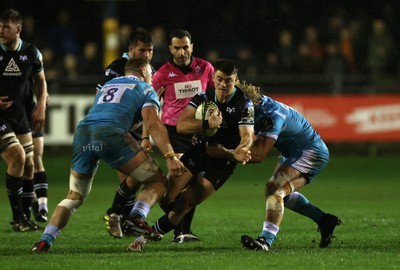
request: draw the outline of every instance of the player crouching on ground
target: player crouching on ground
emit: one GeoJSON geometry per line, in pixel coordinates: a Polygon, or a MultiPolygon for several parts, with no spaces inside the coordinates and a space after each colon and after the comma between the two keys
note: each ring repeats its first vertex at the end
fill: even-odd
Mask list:
{"type": "Polygon", "coordinates": [[[166,129],[158,117],[160,106],[156,92],[147,82],[151,76],[151,71],[148,59],[129,59],[125,68],[125,76],[116,78],[106,83],[97,94],[94,104],[88,114],[79,124],[74,135],[72,166],[70,174],[70,189],[66,199],[61,201],[55,209],[50,221],[39,241],[33,247],[32,252],[45,252],[50,248],[56,238],[67,224],[73,213],[81,206],[91,190],[92,182],[100,159],[104,160],[109,166],[131,176],[138,181],[142,183],[144,187],[137,197],[137,201],[129,219],[138,228],[139,232],[150,237],[157,236],[156,232],[144,222],[145,217],[166,190],[166,177],[155,162],[128,132],[134,123],[143,120],[155,143],[167,160],[168,169],[171,175],[177,176],[182,174],[183,164],[176,158],[168,137],[166,129]]]}

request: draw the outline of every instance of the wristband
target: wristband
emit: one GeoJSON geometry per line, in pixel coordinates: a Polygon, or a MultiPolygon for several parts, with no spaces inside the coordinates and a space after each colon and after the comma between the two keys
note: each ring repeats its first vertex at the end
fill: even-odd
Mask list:
{"type": "Polygon", "coordinates": [[[209,121],[204,119],[202,121],[202,126],[203,130],[206,130],[210,128],[209,121]]]}
{"type": "Polygon", "coordinates": [[[164,155],[164,158],[168,160],[169,158],[169,160],[177,158],[176,157],[174,151],[170,151],[172,152],[168,152],[168,153],[164,155]]]}
{"type": "Polygon", "coordinates": [[[149,137],[143,137],[142,140],[147,140],[145,139],[149,140],[149,137]]]}

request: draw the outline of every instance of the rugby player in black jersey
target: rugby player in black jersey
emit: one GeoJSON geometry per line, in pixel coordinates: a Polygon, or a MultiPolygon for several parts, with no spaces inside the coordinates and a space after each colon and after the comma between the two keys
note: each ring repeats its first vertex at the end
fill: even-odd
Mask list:
{"type": "Polygon", "coordinates": [[[20,232],[33,231],[38,229],[37,225],[23,214],[21,195],[23,185],[25,192],[29,190],[33,195],[33,145],[30,122],[27,118],[25,108],[26,103],[32,101],[30,80],[32,77],[37,95],[37,108],[32,114],[32,129],[38,131],[42,129],[45,121],[45,113],[48,94],[41,53],[34,45],[22,40],[20,36],[22,29],[22,16],[17,10],[9,9],[0,13],[0,154],[7,164],[6,179],[6,186],[12,212],[13,219],[11,223],[14,230],[20,232]]]}

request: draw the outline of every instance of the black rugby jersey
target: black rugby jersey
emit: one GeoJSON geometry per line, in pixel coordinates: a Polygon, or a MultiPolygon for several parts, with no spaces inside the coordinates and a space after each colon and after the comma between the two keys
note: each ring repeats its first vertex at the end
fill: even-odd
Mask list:
{"type": "Polygon", "coordinates": [[[215,95],[215,87],[211,87],[205,92],[195,95],[188,105],[196,109],[203,101],[208,100],[213,101],[218,107],[222,114],[223,120],[221,125],[216,134],[205,139],[212,144],[220,144],[229,149],[235,149],[241,141],[239,130],[240,125],[254,126],[254,108],[252,103],[240,89],[236,87],[236,90],[230,98],[224,103],[219,103],[215,95]]]}
{"type": "MultiPolygon", "coordinates": [[[[129,57],[128,53],[124,53],[122,57],[115,60],[105,68],[103,81],[102,83],[103,85],[108,81],[112,79],[117,77],[124,76],[125,74],[125,66],[129,58],[129,57]]],[[[154,76],[155,71],[154,67],[151,65],[152,73],[154,76]]]]}
{"type": "Polygon", "coordinates": [[[43,68],[43,62],[41,53],[33,44],[20,40],[20,44],[16,51],[8,51],[4,46],[0,44],[0,96],[9,96],[8,100],[14,101],[13,105],[15,106],[22,107],[25,99],[31,95],[31,88],[30,76],[34,73],[39,73],[43,68]]]}
{"type": "Polygon", "coordinates": [[[103,85],[108,81],[116,77],[124,76],[125,74],[125,66],[128,60],[129,57],[126,52],[122,57],[115,60],[109,65],[107,66],[105,70],[103,82],[102,83],[103,85]]]}

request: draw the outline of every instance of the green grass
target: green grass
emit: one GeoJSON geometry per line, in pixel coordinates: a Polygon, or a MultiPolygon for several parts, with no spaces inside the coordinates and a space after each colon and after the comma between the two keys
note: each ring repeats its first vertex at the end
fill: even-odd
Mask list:
{"type": "MultiPolygon", "coordinates": [[[[331,246],[326,249],[318,248],[319,235],[316,231],[317,227],[311,220],[287,210],[277,238],[271,251],[267,253],[249,251],[241,248],[240,237],[243,233],[255,236],[260,232],[264,218],[265,199],[263,194],[264,184],[269,178],[276,159],[271,157],[261,165],[239,166],[232,178],[212,197],[197,208],[193,226],[194,231],[204,242],[179,245],[168,243],[172,234],[167,234],[162,242],[148,244],[142,253],[129,253],[124,251],[133,238],[113,239],[108,235],[102,222],[102,215],[111,203],[118,182],[115,172],[102,165],[95,180],[92,191],[87,201],[74,215],[71,221],[56,241],[50,252],[43,254],[32,254],[30,250],[33,243],[39,239],[41,232],[23,233],[14,233],[9,224],[11,214],[4,183],[0,187],[0,258],[2,269],[184,269],[363,269],[400,269],[400,206],[398,193],[400,189],[399,172],[400,157],[393,156],[375,157],[344,156],[344,157],[333,156],[326,170],[301,192],[324,211],[336,214],[342,218],[344,224],[335,231],[336,238],[331,246]]],[[[49,177],[49,203],[51,211],[67,192],[68,185],[69,158],[48,157],[45,162],[49,177]]],[[[151,225],[162,213],[156,205],[147,219],[151,225]]],[[[4,161],[0,167],[4,176],[4,161]]]]}

